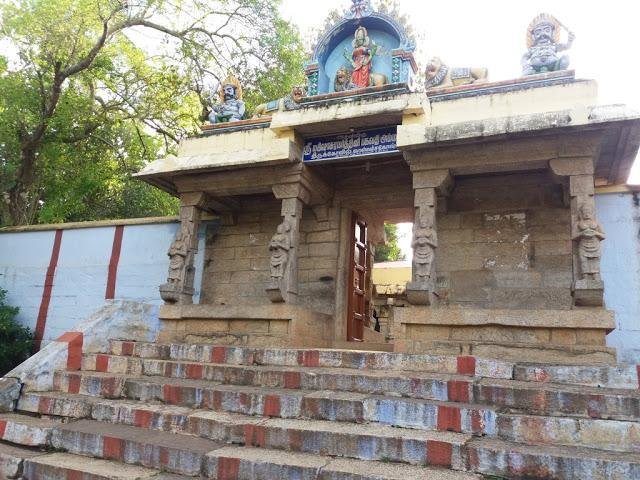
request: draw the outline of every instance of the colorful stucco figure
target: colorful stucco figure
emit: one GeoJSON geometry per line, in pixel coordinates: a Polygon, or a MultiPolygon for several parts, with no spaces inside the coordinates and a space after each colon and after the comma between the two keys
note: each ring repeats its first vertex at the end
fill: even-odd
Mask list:
{"type": "Polygon", "coordinates": [[[242,91],[242,87],[238,79],[230,74],[221,85],[218,92],[218,102],[212,106],[212,110],[209,116],[209,121],[213,124],[243,120],[246,107],[242,99],[243,95],[242,91]]]}
{"type": "Polygon", "coordinates": [[[527,30],[527,44],[528,50],[522,58],[523,75],[530,75],[568,69],[569,65],[569,59],[568,55],[560,55],[561,52],[569,49],[574,41],[575,36],[555,18],[549,14],[544,13],[539,15],[532,21],[527,30]],[[560,43],[561,27],[568,31],[568,38],[567,43],[560,43]]]}

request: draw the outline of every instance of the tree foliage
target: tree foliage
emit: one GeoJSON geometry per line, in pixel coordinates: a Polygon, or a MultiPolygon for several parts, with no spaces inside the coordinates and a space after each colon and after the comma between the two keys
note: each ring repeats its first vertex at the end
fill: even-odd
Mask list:
{"type": "Polygon", "coordinates": [[[23,327],[15,321],[15,317],[18,313],[19,309],[15,307],[8,306],[5,302],[6,294],[5,290],[0,289],[0,376],[2,376],[27,359],[30,355],[32,350],[34,338],[30,329],[23,327]]]}
{"type": "Polygon", "coordinates": [[[9,53],[0,57],[0,225],[8,225],[166,214],[176,210],[176,200],[131,178],[145,163],[174,151],[179,140],[196,132],[209,107],[214,90],[230,70],[241,79],[246,88],[249,106],[287,94],[293,83],[301,81],[303,53],[298,32],[278,16],[278,0],[137,0],[13,0],[0,4],[0,43],[9,53]]]}
{"type": "Polygon", "coordinates": [[[402,252],[398,242],[399,239],[398,234],[398,229],[397,225],[384,223],[386,243],[384,245],[376,246],[374,258],[375,262],[382,262],[404,260],[405,256],[402,252]]]}

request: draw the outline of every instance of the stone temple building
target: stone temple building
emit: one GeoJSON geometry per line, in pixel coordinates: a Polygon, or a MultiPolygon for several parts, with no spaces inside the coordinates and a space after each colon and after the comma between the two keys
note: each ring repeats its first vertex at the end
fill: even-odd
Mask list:
{"type": "Polygon", "coordinates": [[[539,15],[528,28],[522,78],[490,82],[485,69],[451,68],[437,57],[428,62],[426,88],[416,84],[418,73],[413,41],[394,17],[374,11],[368,1],[354,1],[349,13],[322,36],[306,68],[307,86],[257,108],[254,118],[245,119],[241,82],[229,76],[201,134],[183,142],[176,156],[154,161],[137,177],[181,199],[181,227],[169,251],[170,264],[158,318],[148,320],[143,306],[111,306],[76,332],[70,332],[1,381],[11,408],[40,417],[10,414],[0,420],[1,440],[33,447],[52,447],[66,453],[2,453],[27,478],[137,478],[298,479],[640,479],[638,368],[616,365],[615,350],[605,344],[616,323],[604,304],[600,259],[607,232],[598,224],[594,200],[595,187],[624,184],[640,144],[640,117],[623,106],[599,106],[595,81],[575,78],[566,53],[574,36],[562,44],[563,26],[549,14],[539,15]],[[390,304],[388,335],[373,330],[372,253],[385,242],[384,223],[413,222],[412,278],[403,290],[403,301],[390,304]],[[207,221],[204,270],[196,277],[197,231],[207,221]],[[195,286],[201,291],[198,304],[193,299],[195,286]]]}
{"type": "MultiPolygon", "coordinates": [[[[412,44],[395,20],[372,12],[358,21],[347,18],[321,39],[307,68],[309,95],[273,106],[273,111],[257,119],[215,124],[183,143],[177,156],[152,163],[139,174],[140,178],[179,197],[182,203],[182,236],[179,243],[185,254],[171,257],[181,264],[163,291],[168,304],[161,311],[163,339],[260,346],[376,348],[415,353],[475,354],[522,359],[615,361],[615,353],[605,346],[605,336],[616,324],[604,307],[598,250],[604,235],[593,236],[594,255],[585,252],[583,228],[592,224],[598,230],[594,209],[594,186],[625,183],[638,148],[638,119],[622,107],[598,106],[596,82],[576,79],[572,70],[559,70],[491,84],[466,68],[473,83],[429,88],[426,94],[413,91],[416,68],[412,44]],[[413,280],[407,287],[408,305],[394,309],[390,341],[371,329],[371,254],[384,240],[383,223],[414,222],[413,280]],[[370,80],[385,78],[387,83],[366,88],[343,88],[339,79],[345,64],[344,51],[352,51],[355,23],[364,27],[369,43],[389,53],[372,57],[370,80]],[[208,234],[200,304],[192,306],[194,230],[203,214],[221,218],[208,234]],[[287,248],[270,250],[270,242],[282,235],[287,248]]],[[[449,68],[436,58],[429,63],[439,74],[449,68]]]]}

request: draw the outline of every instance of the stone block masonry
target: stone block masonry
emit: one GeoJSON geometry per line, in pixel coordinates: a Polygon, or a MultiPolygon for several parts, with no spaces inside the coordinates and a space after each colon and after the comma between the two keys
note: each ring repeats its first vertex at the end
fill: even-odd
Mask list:
{"type": "Polygon", "coordinates": [[[518,174],[456,179],[456,187],[447,200],[447,208],[439,212],[437,220],[440,245],[437,260],[438,283],[440,296],[454,304],[480,308],[522,308],[571,309],[572,267],[569,208],[564,206],[561,186],[555,184],[545,173],[524,175],[518,174]]]}
{"type": "MultiPolygon", "coordinates": [[[[270,196],[243,201],[242,210],[237,216],[237,222],[233,225],[221,225],[209,230],[207,234],[201,303],[220,305],[268,305],[270,301],[264,289],[269,279],[269,256],[268,243],[281,220],[280,212],[281,202],[270,196]]],[[[300,230],[300,243],[298,253],[298,302],[317,312],[331,314],[335,313],[336,279],[340,230],[340,208],[330,206],[327,219],[318,222],[312,209],[304,208],[302,216],[300,230]]]]}

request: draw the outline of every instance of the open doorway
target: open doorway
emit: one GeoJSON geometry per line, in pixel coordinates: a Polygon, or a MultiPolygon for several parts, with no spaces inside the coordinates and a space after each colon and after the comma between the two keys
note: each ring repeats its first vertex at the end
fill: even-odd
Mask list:
{"type": "Polygon", "coordinates": [[[347,340],[354,342],[386,342],[389,336],[389,307],[395,301],[403,303],[405,286],[411,277],[411,251],[412,223],[395,224],[388,222],[383,223],[373,220],[369,221],[354,212],[351,224],[352,239],[350,249],[349,290],[348,294],[349,300],[347,323],[347,340]]]}

